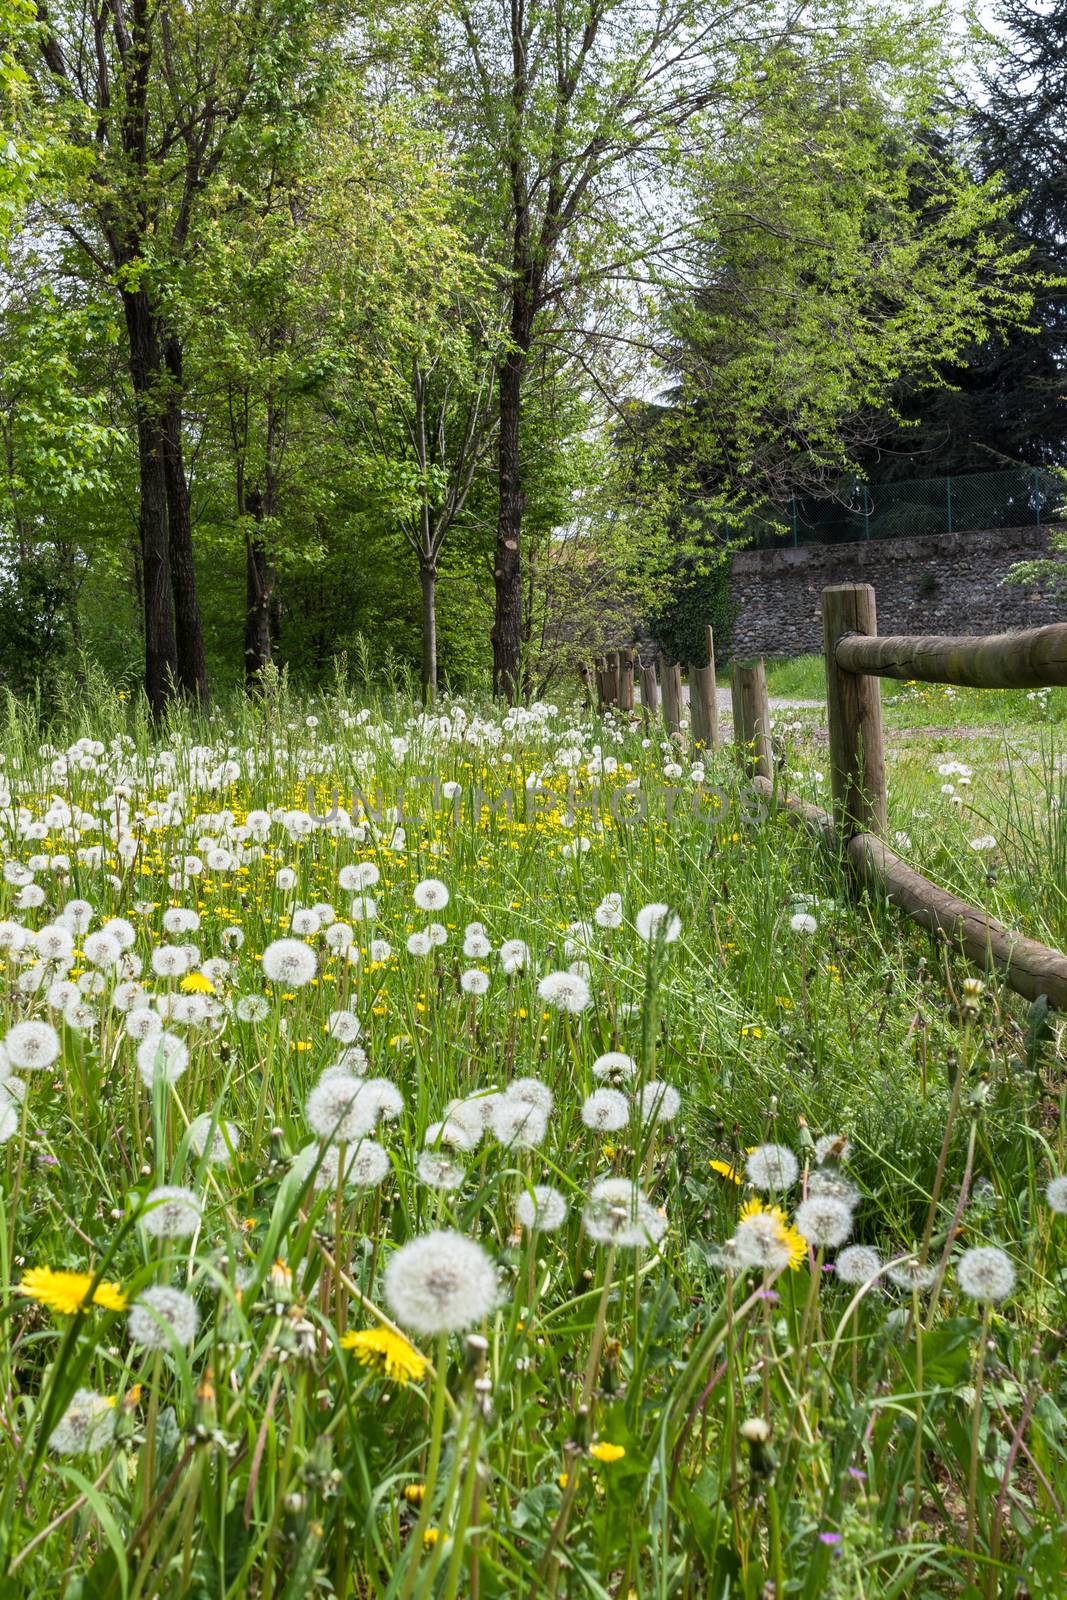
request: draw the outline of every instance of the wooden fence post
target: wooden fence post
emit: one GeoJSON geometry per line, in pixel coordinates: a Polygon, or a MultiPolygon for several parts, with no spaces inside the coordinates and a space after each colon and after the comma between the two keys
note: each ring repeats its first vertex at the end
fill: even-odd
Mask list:
{"type": "Polygon", "coordinates": [[[666,730],[669,735],[680,731],[682,703],[680,667],[676,664],[670,664],[662,654],[660,660],[663,698],[663,717],[666,730]]]}
{"type": "Polygon", "coordinates": [[[607,704],[611,706],[617,705],[618,686],[615,656],[613,652],[609,652],[605,659],[605,696],[607,704]]]}
{"type": "Polygon", "coordinates": [[[822,589],[822,607],[833,808],[836,823],[845,841],[856,833],[885,833],[887,815],[884,758],[879,679],[874,676],[846,671],[837,664],[836,652],[839,639],[850,634],[877,635],[875,592],[870,584],[843,584],[822,589]]]}
{"type": "Polygon", "coordinates": [[[581,661],[578,665],[578,675],[583,689],[583,701],[585,708],[591,711],[594,707],[594,702],[591,681],[592,675],[588,663],[581,661]]]}
{"type": "Polygon", "coordinates": [[[656,668],[654,660],[650,665],[640,664],[641,699],[646,732],[650,729],[659,707],[659,692],[656,674],[656,668]]]}
{"type": "Polygon", "coordinates": [[[690,702],[691,732],[694,743],[713,749],[719,745],[718,714],[713,632],[709,624],[706,629],[708,661],[706,666],[690,666],[690,702]]]}
{"type": "Polygon", "coordinates": [[[634,703],[634,671],[632,650],[628,649],[617,652],[618,700],[620,710],[632,711],[634,703]]]}
{"type": "Polygon", "coordinates": [[[748,775],[771,779],[773,775],[773,753],[771,739],[771,722],[765,669],[763,657],[753,662],[732,662],[731,687],[734,722],[734,742],[748,775]]]}

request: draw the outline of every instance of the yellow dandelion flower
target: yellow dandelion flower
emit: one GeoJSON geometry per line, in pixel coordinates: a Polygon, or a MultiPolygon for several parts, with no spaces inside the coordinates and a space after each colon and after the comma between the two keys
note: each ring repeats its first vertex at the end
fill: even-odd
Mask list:
{"type": "Polygon", "coordinates": [[[589,1446],[589,1454],[599,1462],[607,1464],[613,1463],[624,1457],[626,1453],[625,1447],[605,1441],[599,1441],[589,1446]]]}
{"type": "Polygon", "coordinates": [[[425,1495],[425,1485],[415,1482],[406,1485],[403,1490],[403,1498],[408,1504],[417,1505],[421,1505],[425,1495]]]}
{"type": "Polygon", "coordinates": [[[745,1202],[741,1209],[740,1220],[762,1214],[771,1215],[778,1225],[778,1240],[788,1248],[789,1254],[788,1266],[791,1271],[797,1270],[806,1257],[807,1242],[804,1236],[790,1223],[786,1214],[777,1206],[766,1206],[757,1198],[753,1197],[745,1202]]]}
{"type": "Polygon", "coordinates": [[[739,1186],[743,1183],[741,1178],[729,1162],[719,1159],[713,1159],[708,1162],[712,1170],[724,1178],[739,1186]]]}
{"type": "Polygon", "coordinates": [[[215,985],[202,973],[194,972],[188,974],[181,979],[179,987],[184,993],[203,994],[216,994],[215,985]]]}
{"type": "Polygon", "coordinates": [[[433,1526],[426,1528],[423,1535],[423,1542],[424,1548],[428,1550],[434,1547],[437,1543],[440,1536],[439,1529],[433,1526]]]}
{"type": "Polygon", "coordinates": [[[371,1367],[401,1385],[421,1379],[427,1368],[426,1359],[402,1337],[383,1327],[357,1331],[345,1335],[341,1341],[342,1348],[353,1350],[360,1364],[371,1367]]]}
{"type": "Polygon", "coordinates": [[[93,1284],[93,1274],[54,1270],[48,1267],[35,1267],[25,1273],[18,1287],[22,1294],[57,1314],[73,1315],[91,1303],[108,1310],[123,1310],[128,1302],[119,1285],[111,1282],[98,1283],[90,1301],[88,1297],[93,1284]]]}

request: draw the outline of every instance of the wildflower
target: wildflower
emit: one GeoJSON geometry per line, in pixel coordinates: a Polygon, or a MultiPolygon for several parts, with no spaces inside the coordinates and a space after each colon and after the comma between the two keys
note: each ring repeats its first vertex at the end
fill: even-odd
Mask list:
{"type": "Polygon", "coordinates": [[[547,1131],[547,1113],[539,1106],[521,1097],[508,1093],[494,1097],[489,1114],[489,1125],[494,1136],[506,1147],[519,1149],[536,1147],[542,1143],[547,1131]]]}
{"type": "Polygon", "coordinates": [[[842,1282],[852,1285],[868,1283],[878,1276],[882,1267],[881,1257],[875,1249],[861,1245],[854,1245],[840,1252],[835,1261],[835,1272],[842,1282]]]}
{"type": "Polygon", "coordinates": [[[1052,1212],[1059,1214],[1067,1214],[1067,1175],[1054,1177],[1048,1182],[1045,1192],[1046,1203],[1052,1212]]]}
{"type": "Polygon", "coordinates": [[[624,1095],[612,1088],[599,1088],[587,1097],[582,1106],[581,1117],[586,1126],[595,1131],[602,1132],[616,1131],[625,1127],[629,1119],[629,1105],[624,1095]]]}
{"type": "Polygon", "coordinates": [[[313,950],[303,941],[296,939],[279,939],[268,945],[261,958],[264,973],[270,981],[283,984],[291,989],[305,986],[315,977],[318,967],[317,959],[313,950]]]}
{"type": "Polygon", "coordinates": [[[793,1152],[787,1147],[777,1144],[764,1144],[749,1151],[744,1172],[748,1180],[755,1188],[768,1192],[784,1193],[794,1185],[799,1175],[799,1164],[793,1152]]]}
{"type": "Polygon", "coordinates": [[[547,1116],[552,1112],[554,1098],[551,1089],[539,1079],[531,1076],[514,1079],[508,1087],[507,1092],[508,1096],[537,1108],[547,1116]]]}
{"type": "Polygon", "coordinates": [[[466,1172],[462,1164],[442,1151],[424,1150],[419,1156],[416,1168],[418,1179],[428,1186],[445,1192],[457,1189],[462,1185],[466,1172]]]}
{"type": "Polygon", "coordinates": [[[79,1388],[75,1392],[66,1410],[48,1438],[49,1448],[58,1455],[74,1455],[95,1453],[103,1449],[113,1439],[116,1417],[114,1401],[88,1388],[79,1388]]]}
{"type": "Polygon", "coordinates": [[[589,1446],[589,1455],[601,1463],[610,1464],[622,1459],[626,1453],[625,1447],[620,1445],[604,1441],[597,1441],[589,1446]]]}
{"type": "Polygon", "coordinates": [[[637,1065],[633,1057],[621,1051],[610,1051],[602,1054],[595,1059],[592,1066],[593,1075],[598,1078],[618,1077],[626,1080],[636,1075],[637,1065]]]}
{"type": "Polygon", "coordinates": [[[246,1022],[256,1022],[264,1020],[269,1014],[270,1010],[269,1002],[261,996],[243,996],[237,1001],[235,1009],[239,1020],[246,1022]]]}
{"type": "Polygon", "coordinates": [[[405,1486],[403,1492],[403,1498],[408,1504],[417,1505],[421,1505],[425,1497],[425,1486],[420,1483],[412,1483],[405,1486]]]}
{"type": "Polygon", "coordinates": [[[677,941],[681,931],[681,919],[664,903],[651,903],[638,910],[635,919],[635,927],[638,934],[645,942],[669,944],[677,941]]]}
{"type": "Polygon", "coordinates": [[[462,1331],[476,1325],[495,1308],[499,1294],[496,1269],[481,1244],[451,1230],[434,1230],[405,1244],[391,1256],[384,1273],[384,1293],[391,1310],[398,1321],[423,1336],[462,1331]]]}
{"type": "Polygon", "coordinates": [[[194,1119],[190,1124],[188,1132],[190,1146],[199,1158],[206,1154],[209,1163],[220,1165],[228,1164],[237,1149],[239,1136],[237,1125],[223,1119],[215,1118],[208,1112],[194,1119]]]}
{"type": "Polygon", "coordinates": [[[342,867],[338,874],[338,882],[341,888],[347,891],[362,891],[373,887],[380,881],[380,871],[375,863],[368,861],[342,867]]]}
{"type": "Polygon", "coordinates": [[[532,1231],[555,1231],[564,1224],[568,1211],[568,1205],[564,1196],[555,1188],[545,1185],[539,1185],[524,1191],[517,1198],[515,1208],[516,1218],[521,1225],[532,1231]]]}
{"type": "Polygon", "coordinates": [[[21,1294],[54,1312],[63,1315],[74,1315],[91,1303],[108,1310],[118,1311],[126,1307],[126,1299],[118,1283],[103,1281],[97,1284],[90,1301],[88,1297],[93,1283],[93,1275],[89,1273],[58,1271],[48,1267],[38,1267],[27,1270],[17,1288],[21,1294]]]}
{"type": "Polygon", "coordinates": [[[450,898],[449,888],[440,880],[431,878],[423,880],[416,885],[413,891],[414,904],[422,911],[440,911],[446,907],[450,898]]]}
{"type": "Polygon", "coordinates": [[[357,1015],[352,1010],[334,1010],[329,1015],[327,1026],[331,1036],[344,1044],[352,1044],[360,1035],[362,1031],[362,1025],[357,1015]]]}
{"type": "Polygon", "coordinates": [[[579,1014],[589,1006],[592,998],[589,983],[579,974],[557,971],[548,974],[539,981],[537,988],[538,995],[544,1003],[556,1009],[572,1014],[579,1014]]]}
{"type": "Polygon", "coordinates": [[[790,927],[793,932],[801,935],[808,936],[815,934],[818,927],[816,918],[807,913],[799,912],[792,915],[790,919],[790,927]]]}
{"type": "Polygon", "coordinates": [[[726,1161],[717,1158],[709,1160],[709,1165],[714,1172],[741,1187],[742,1179],[731,1165],[726,1161]]]}
{"type": "Polygon", "coordinates": [[[590,1238],[599,1243],[624,1248],[638,1248],[658,1243],[667,1228],[666,1220],[651,1204],[638,1186],[623,1178],[606,1178],[598,1181],[591,1190],[583,1214],[583,1223],[590,1238]]]}
{"type": "Polygon", "coordinates": [[[956,1276],[961,1292],[968,1297],[983,1303],[996,1302],[1008,1297],[1015,1285],[1016,1275],[1011,1261],[1005,1252],[995,1247],[982,1246],[969,1249],[960,1258],[956,1267],[956,1276]]]}
{"type": "Polygon", "coordinates": [[[173,1033],[162,1031],[152,1034],[139,1045],[136,1056],[139,1071],[145,1084],[151,1089],[157,1079],[171,1085],[180,1078],[188,1066],[189,1052],[183,1040],[173,1033]]]}
{"type": "Polygon", "coordinates": [[[460,977],[460,985],[463,992],[475,997],[482,996],[487,992],[490,984],[489,974],[479,968],[473,968],[464,971],[460,977]]]}
{"type": "Polygon", "coordinates": [[[529,950],[525,942],[519,939],[512,939],[504,942],[500,947],[499,956],[502,968],[506,975],[510,976],[522,970],[526,965],[529,959],[529,950]]]}
{"type": "Polygon", "coordinates": [[[845,1242],[852,1230],[852,1209],[840,1199],[825,1195],[810,1198],[801,1203],[796,1212],[796,1226],[800,1233],[816,1248],[836,1248],[845,1242]]]}
{"type": "Polygon", "coordinates": [[[164,1185],[152,1189],[145,1197],[138,1220],[140,1226],[146,1234],[160,1238],[178,1238],[190,1236],[199,1228],[202,1214],[200,1201],[193,1191],[182,1186],[164,1185]]]}
{"type": "Polygon", "coordinates": [[[677,1089],[665,1082],[658,1080],[649,1080],[642,1089],[640,1099],[640,1113],[643,1122],[656,1122],[673,1120],[678,1114],[681,1104],[681,1097],[677,1089]]]}
{"type": "Polygon", "coordinates": [[[896,1263],[887,1269],[887,1276],[894,1285],[908,1292],[924,1292],[931,1288],[937,1277],[936,1269],[916,1261],[905,1261],[896,1263]]]}
{"type": "MultiPolygon", "coordinates": [[[[415,1348],[399,1335],[384,1327],[350,1332],[341,1338],[342,1349],[353,1350],[359,1363],[402,1385],[421,1379],[427,1368],[428,1362],[415,1348]]],[[[422,1485],[407,1485],[403,1496],[411,1503],[422,1503],[422,1485]]]]}
{"type": "Polygon", "coordinates": [[[215,985],[202,971],[188,974],[182,978],[179,987],[181,991],[188,994],[211,995],[216,993],[215,985]]]}
{"type": "Polygon", "coordinates": [[[613,930],[622,926],[623,919],[622,896],[614,891],[605,895],[593,914],[597,926],[606,930],[613,930]]]}
{"type": "Polygon", "coordinates": [[[745,1204],[733,1240],[738,1262],[743,1266],[754,1267],[767,1271],[798,1268],[805,1256],[805,1240],[778,1207],[765,1208],[757,1199],[745,1204]]]}
{"type": "Polygon", "coordinates": [[[53,1065],[58,1058],[60,1050],[60,1039],[56,1029],[44,1021],[28,1020],[17,1024],[9,1030],[4,1040],[4,1044],[9,1062],[15,1069],[24,1071],[45,1070],[53,1065]]]}
{"type": "Polygon", "coordinates": [[[410,954],[417,957],[428,956],[433,946],[429,933],[422,931],[416,931],[409,936],[406,942],[407,949],[410,954]]]}
{"type": "Polygon", "coordinates": [[[168,1286],[155,1286],[144,1290],[137,1299],[128,1314],[128,1331],[132,1343],[148,1350],[168,1350],[175,1341],[181,1348],[188,1348],[194,1340],[199,1322],[199,1317],[195,1301],[187,1293],[168,1286]]]}

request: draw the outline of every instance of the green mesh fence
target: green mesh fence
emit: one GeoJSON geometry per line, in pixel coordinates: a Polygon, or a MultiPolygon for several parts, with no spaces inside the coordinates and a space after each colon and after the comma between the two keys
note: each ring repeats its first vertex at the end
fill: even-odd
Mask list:
{"type": "Polygon", "coordinates": [[[972,530],[1025,527],[1056,521],[1067,509],[1067,485],[1060,476],[1035,469],[1012,470],[871,485],[856,481],[844,484],[834,498],[795,497],[775,515],[751,515],[744,528],[751,545],[760,548],[817,543],[826,544],[935,535],[972,530]]]}

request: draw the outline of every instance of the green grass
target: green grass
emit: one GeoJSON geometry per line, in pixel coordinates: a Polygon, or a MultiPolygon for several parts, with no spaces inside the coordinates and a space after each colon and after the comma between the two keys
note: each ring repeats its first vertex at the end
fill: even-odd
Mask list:
{"type": "MultiPolygon", "coordinates": [[[[585,1597],[1012,1595],[1059,1596],[1067,1384],[1053,1357],[1064,1319],[1067,1222],[1044,1203],[1046,1181],[1066,1165],[1062,1062],[1055,1034],[995,980],[967,988],[968,969],[875,899],[853,897],[841,870],[780,818],[760,815],[726,750],[709,759],[701,797],[686,756],[621,721],[590,724],[568,709],[532,716],[477,706],[420,719],[403,693],[292,701],[282,687],[259,709],[240,701],[205,720],[179,712],[157,737],[136,708],[96,691],[47,736],[12,704],[3,741],[7,829],[0,923],[43,930],[77,897],[93,906],[68,968],[76,1003],[5,932],[2,1033],[30,1017],[59,1031],[59,1059],[2,1095],[0,1262],[6,1337],[0,1349],[0,1552],[7,1594],[120,1596],[585,1597]],[[917,1252],[938,1273],[934,1292],[913,1296],[881,1276],[863,1296],[826,1269],[836,1250],[799,1249],[796,1268],[756,1270],[732,1254],[746,1201],[779,1202],[778,1250],[815,1173],[846,1188],[849,1237],[890,1260],[917,1252]],[[366,1071],[401,1093],[400,1115],[374,1129],[389,1164],[377,1187],[317,1184],[323,1161],[349,1159],[308,1125],[310,1090],[341,1054],[333,1012],[358,1016],[366,1071]],[[403,1245],[438,1227],[477,1241],[499,1278],[497,1304],[461,1289],[453,1334],[431,1335],[386,1274],[403,1245]],[[200,1319],[191,1343],[144,1350],[116,1310],[51,1311],[18,1288],[29,1268],[83,1271],[137,1295],[166,1284],[192,1296],[200,1319]],[[114,916],[129,921],[145,994],[189,1050],[174,1082],[146,1084],[111,969],[89,935],[114,916]],[[449,1104],[532,1077],[552,1091],[553,1110],[530,1147],[439,1145],[449,1104]],[[655,1223],[640,1249],[599,1244],[582,1219],[590,1186],[609,1176],[642,1188],[655,1223]],[[326,905],[353,930],[347,953],[324,926],[298,936],[316,955],[315,980],[291,987],[267,980],[261,957],[302,908],[326,905]],[[139,1224],[147,1193],[162,1182],[192,1187],[203,1209],[195,1236],[155,1241],[139,1224]],[[956,1280],[961,1253],[981,1244],[1005,1250],[1018,1279],[988,1317],[956,1280]],[[64,1456],[48,1443],[79,1388],[110,1401],[104,1447],[64,1456]],[[422,1357],[405,1385],[342,1341],[397,1321],[422,1357]],[[619,1078],[626,1122],[597,1132],[582,1116],[606,1051],[632,1057],[634,1078],[619,1078]],[[746,1151],[769,1141],[790,1147],[802,1174],[776,1196],[745,1181],[746,1151]],[[151,968],[154,949],[190,944],[214,991],[199,997],[151,968]],[[530,1233],[515,1210],[537,1184],[552,1185],[569,1205],[559,1231],[530,1233]],[[590,1003],[571,1016],[541,998],[539,980],[579,961],[590,1003]],[[359,920],[337,874],[360,861],[376,869],[374,920],[359,920]],[[217,1165],[197,1156],[188,1124],[200,1115],[234,1129],[217,1165]],[[680,920],[676,942],[645,942],[638,912],[664,902],[680,920]],[[640,1095],[655,1080],[679,1091],[677,1118],[643,1121],[640,1095]],[[418,911],[414,885],[433,877],[450,888],[445,909],[418,911]],[[449,1157],[448,1188],[427,1183],[426,1140],[449,1157]],[[353,834],[328,818],[335,801],[372,814],[353,834]],[[424,955],[406,941],[436,918],[448,937],[424,955]],[[530,950],[525,968],[508,976],[498,951],[516,938],[530,950]],[[196,912],[198,928],[168,932],[162,919],[175,906],[196,912]],[[600,926],[595,913],[615,893],[622,925],[600,926]],[[242,832],[256,810],[269,813],[263,839],[242,832]],[[237,1013],[249,996],[264,1001],[258,1021],[237,1013]],[[484,995],[465,991],[471,969],[486,974],[484,995]]],[[[1065,928],[1054,727],[1024,727],[1042,759],[1004,770],[996,740],[971,741],[963,807],[941,794],[937,751],[907,746],[892,772],[893,823],[916,860],[1047,934],[1065,928]],[[997,834],[995,850],[969,848],[977,829],[997,834]]],[[[788,741],[791,776],[825,801],[825,753],[804,722],[788,741]]]]}

